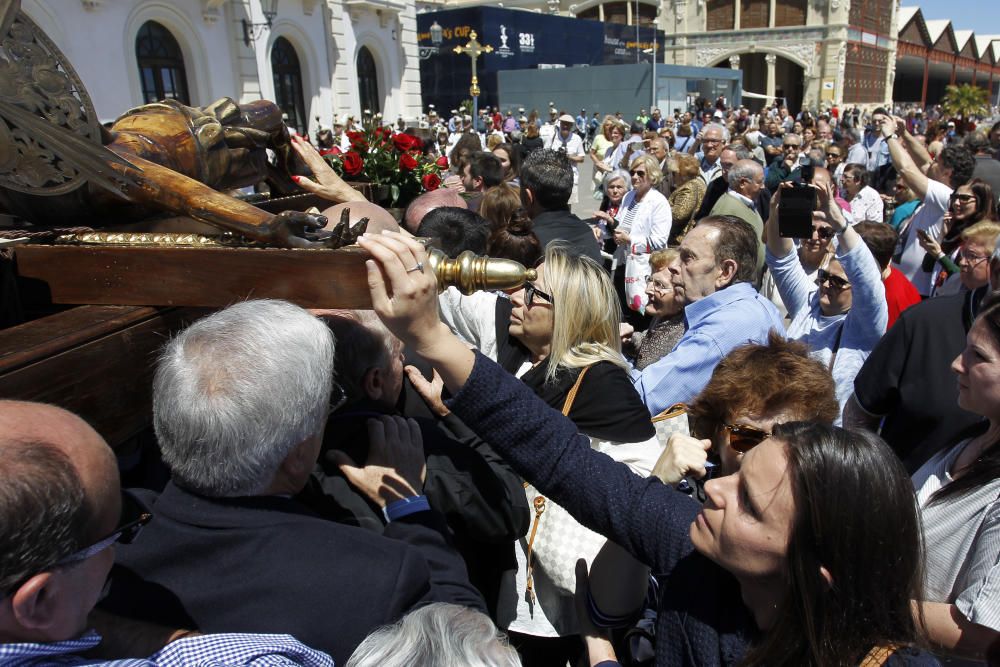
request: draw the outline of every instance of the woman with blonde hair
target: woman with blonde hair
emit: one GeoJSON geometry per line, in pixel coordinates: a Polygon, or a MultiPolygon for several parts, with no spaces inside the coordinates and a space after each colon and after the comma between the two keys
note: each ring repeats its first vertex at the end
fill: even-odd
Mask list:
{"type": "Polygon", "coordinates": [[[643,264],[646,269],[641,275],[649,275],[648,266],[649,255],[656,250],[666,247],[672,224],[671,206],[656,187],[663,179],[658,160],[650,154],[646,153],[635,158],[629,166],[633,189],[626,194],[616,216],[617,223],[615,227],[613,237],[617,247],[615,254],[618,264],[615,274],[615,284],[618,289],[626,313],[638,313],[640,317],[631,316],[627,318],[637,322],[641,320],[641,314],[645,307],[645,298],[633,291],[630,299],[627,295],[625,275],[627,262],[643,264]]]}
{"type": "Polygon", "coordinates": [[[706,183],[699,177],[700,169],[699,161],[694,156],[678,153],[675,157],[676,172],[674,176],[675,190],[670,194],[669,201],[673,215],[673,224],[668,242],[672,245],[678,244],[683,236],[694,223],[695,213],[699,210],[706,191],[706,183]]]}
{"type": "MultiPolygon", "coordinates": [[[[612,283],[606,271],[593,260],[572,253],[567,247],[555,241],[546,247],[543,261],[537,268],[537,278],[495,304],[495,327],[494,358],[550,406],[565,413],[589,439],[592,447],[629,466],[638,474],[648,475],[660,452],[648,412],[631,383],[628,364],[622,355],[619,331],[619,307],[612,283]]],[[[583,649],[579,639],[572,591],[561,587],[545,572],[572,569],[578,557],[593,557],[593,553],[565,554],[564,560],[544,562],[534,558],[529,569],[527,535],[515,547],[518,566],[516,576],[503,582],[497,613],[498,626],[508,630],[512,643],[521,652],[526,664],[563,664],[574,661],[583,649]]],[[[462,338],[480,348],[491,345],[489,340],[469,340],[469,332],[490,330],[461,319],[472,311],[452,306],[440,309],[445,323],[462,338]]],[[[555,526],[543,522],[533,540],[533,553],[545,554],[544,540],[553,538],[555,526]]],[[[413,385],[422,393],[429,392],[431,386],[417,378],[413,385]]],[[[432,405],[437,397],[427,396],[432,405]]]]}
{"type": "Polygon", "coordinates": [[[608,148],[613,147],[611,132],[617,122],[613,115],[606,115],[598,132],[590,148],[589,156],[593,164],[593,180],[595,200],[599,192],[603,195],[601,190],[604,176],[611,171],[611,167],[605,160],[608,148]]]}

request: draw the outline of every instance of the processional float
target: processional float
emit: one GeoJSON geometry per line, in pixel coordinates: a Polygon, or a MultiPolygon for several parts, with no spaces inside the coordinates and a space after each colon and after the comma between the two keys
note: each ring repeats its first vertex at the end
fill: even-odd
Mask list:
{"type": "MultiPolygon", "coordinates": [[[[60,387],[70,392],[97,367],[105,379],[117,372],[140,376],[119,379],[127,385],[145,386],[149,359],[165,336],[202,312],[190,307],[217,308],[248,298],[283,298],[309,308],[370,308],[364,265],[368,255],[353,242],[365,228],[365,218],[352,227],[346,213],[335,228],[323,230],[315,205],[330,205],[300,191],[291,179],[296,157],[279,108],[268,100],[241,104],[227,98],[198,109],[169,100],[130,109],[107,128],[100,123],[88,93],[64,54],[20,8],[20,0],[0,0],[0,208],[26,224],[0,229],[0,312],[16,324],[21,311],[58,311],[62,304],[89,304],[0,331],[0,396],[49,400],[86,414],[87,396],[57,400],[60,387]],[[270,198],[236,196],[240,188],[266,183],[270,198]],[[128,348],[133,328],[150,335],[149,345],[128,348]],[[80,358],[66,362],[70,350],[80,358]]],[[[441,286],[454,285],[465,291],[514,287],[534,272],[516,263],[464,254],[454,260],[433,249],[431,263],[441,286]]],[[[90,417],[109,440],[127,436],[128,426],[110,436],[115,415],[96,409],[90,417]]],[[[102,401],[135,402],[135,391],[102,401]]],[[[142,410],[144,404],[118,411],[142,410]]]]}

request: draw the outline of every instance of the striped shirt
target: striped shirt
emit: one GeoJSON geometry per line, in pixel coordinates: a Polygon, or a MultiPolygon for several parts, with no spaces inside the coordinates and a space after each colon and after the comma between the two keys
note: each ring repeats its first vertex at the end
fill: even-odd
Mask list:
{"type": "Polygon", "coordinates": [[[292,666],[313,667],[333,667],[334,661],[327,655],[307,647],[288,635],[274,634],[216,634],[187,637],[171,643],[147,659],[89,660],[78,655],[96,647],[101,641],[101,636],[92,630],[75,639],[49,643],[22,643],[0,644],[0,663],[6,667],[36,667],[62,665],[81,665],[111,667],[280,667],[292,666]]]}
{"type": "Polygon", "coordinates": [[[949,450],[939,452],[919,469],[912,478],[920,507],[926,550],[925,581],[925,597],[928,601],[954,604],[969,621],[1000,631],[1000,479],[996,479],[970,492],[930,505],[931,495],[952,480],[950,471],[956,459],[970,440],[965,440],[949,450]]]}

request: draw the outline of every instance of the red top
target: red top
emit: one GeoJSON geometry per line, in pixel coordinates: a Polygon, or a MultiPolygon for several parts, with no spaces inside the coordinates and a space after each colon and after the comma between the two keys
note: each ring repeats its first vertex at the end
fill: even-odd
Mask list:
{"type": "Polygon", "coordinates": [[[921,301],[920,295],[909,279],[900,271],[891,266],[889,276],[883,281],[888,308],[888,328],[891,328],[898,318],[902,311],[912,305],[921,301]]]}

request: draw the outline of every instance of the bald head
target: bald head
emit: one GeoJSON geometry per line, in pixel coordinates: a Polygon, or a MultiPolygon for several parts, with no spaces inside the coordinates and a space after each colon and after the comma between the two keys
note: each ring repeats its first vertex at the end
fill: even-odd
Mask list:
{"type": "Polygon", "coordinates": [[[87,616],[98,600],[114,560],[114,550],[107,548],[82,556],[80,551],[113,532],[121,515],[119,478],[114,456],[102,437],[80,418],[52,405],[0,400],[0,477],[5,481],[0,489],[0,589],[10,602],[0,607],[0,643],[23,641],[62,641],[76,636],[86,628],[87,616]],[[68,562],[80,564],[69,567],[59,567],[68,562]]]}
{"type": "Polygon", "coordinates": [[[62,451],[74,464],[86,489],[96,489],[113,482],[116,495],[119,483],[116,462],[113,452],[101,436],[81,418],[61,408],[46,404],[18,401],[0,400],[0,457],[8,445],[30,442],[48,443],[62,451]]]}
{"type": "Polygon", "coordinates": [[[467,208],[467,204],[458,192],[450,188],[439,188],[432,191],[424,193],[413,200],[407,209],[404,220],[404,226],[410,232],[415,234],[424,216],[431,210],[445,206],[467,208]]]}
{"type": "Polygon", "coordinates": [[[814,167],[812,183],[822,189],[826,190],[832,182],[832,177],[830,172],[828,169],[821,167],[814,167]]]}

